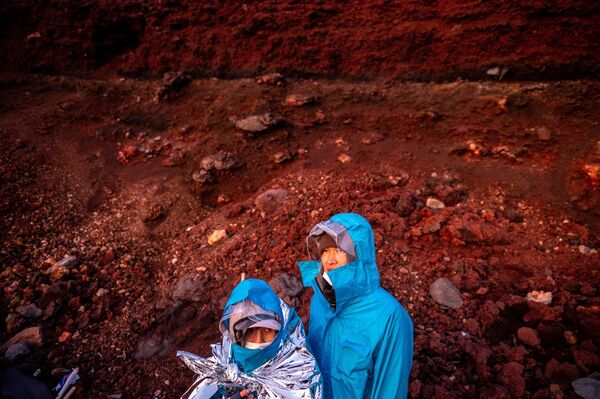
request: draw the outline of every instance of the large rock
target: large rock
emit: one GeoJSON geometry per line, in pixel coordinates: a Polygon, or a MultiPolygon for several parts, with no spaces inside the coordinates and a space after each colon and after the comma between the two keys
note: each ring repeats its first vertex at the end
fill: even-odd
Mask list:
{"type": "Polygon", "coordinates": [[[172,296],[175,301],[198,301],[202,299],[202,297],[206,280],[202,279],[198,280],[194,279],[194,275],[185,275],[180,278],[175,285],[174,290],[173,288],[172,296]]]}
{"type": "Polygon", "coordinates": [[[458,309],[463,305],[463,301],[460,295],[460,291],[446,278],[439,278],[431,285],[430,290],[430,294],[433,299],[438,303],[445,306],[449,307],[453,309],[458,309]]]}
{"type": "Polygon", "coordinates": [[[39,317],[42,315],[43,311],[39,308],[37,307],[33,304],[29,304],[25,306],[21,306],[17,307],[16,312],[22,316],[26,318],[34,318],[39,317]]]}
{"type": "Polygon", "coordinates": [[[277,116],[270,113],[263,114],[257,115],[252,115],[240,120],[235,123],[236,128],[243,131],[251,133],[259,133],[267,130],[274,127],[281,125],[284,121],[283,119],[277,116]]]}
{"type": "Polygon", "coordinates": [[[135,355],[134,354],[135,359],[142,359],[151,357],[155,355],[164,356],[168,351],[171,346],[169,340],[165,339],[161,339],[161,337],[154,335],[142,338],[138,343],[138,346],[135,355]]]}
{"type": "Polygon", "coordinates": [[[600,398],[600,380],[593,378],[579,378],[572,382],[572,385],[576,393],[580,396],[585,399],[596,399],[600,398]]]}
{"type": "Polygon", "coordinates": [[[278,209],[285,201],[288,195],[288,191],[284,189],[270,189],[260,194],[255,200],[255,204],[259,211],[264,215],[271,213],[278,209]]]}
{"type": "Polygon", "coordinates": [[[302,283],[299,279],[291,275],[284,273],[276,277],[275,277],[269,281],[269,285],[272,287],[276,294],[286,302],[289,306],[295,307],[299,305],[298,296],[302,293],[303,287],[302,283]]]}
{"type": "Polygon", "coordinates": [[[34,347],[41,346],[43,342],[40,326],[33,327],[27,328],[18,333],[5,343],[4,343],[0,349],[3,352],[13,345],[19,343],[23,343],[30,347],[34,347]]]}
{"type": "Polygon", "coordinates": [[[200,164],[201,169],[207,171],[218,170],[216,171],[235,169],[233,168],[239,167],[241,163],[237,157],[233,154],[229,152],[222,151],[215,154],[209,155],[203,158],[200,164]]]}
{"type": "Polygon", "coordinates": [[[14,362],[20,358],[27,355],[31,353],[29,348],[24,342],[20,342],[10,346],[5,353],[5,359],[10,362],[14,362]]]}

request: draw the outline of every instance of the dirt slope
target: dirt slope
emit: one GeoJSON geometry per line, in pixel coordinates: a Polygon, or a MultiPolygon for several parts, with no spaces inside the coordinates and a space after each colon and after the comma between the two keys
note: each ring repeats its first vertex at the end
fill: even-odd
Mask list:
{"type": "MultiPolygon", "coordinates": [[[[559,393],[575,398],[570,382],[598,368],[599,245],[600,159],[598,124],[599,86],[597,82],[400,84],[381,80],[367,83],[288,79],[287,84],[259,84],[254,80],[190,80],[179,74],[155,82],[131,79],[91,80],[35,75],[7,75],[0,86],[1,228],[1,342],[27,327],[40,326],[44,343],[18,362],[21,367],[42,368],[41,378],[51,383],[68,367],[81,367],[80,398],[120,393],[125,397],[178,397],[191,381],[192,375],[173,355],[177,348],[208,355],[208,344],[218,339],[217,323],[223,302],[241,274],[269,280],[285,274],[297,279],[296,261],[305,259],[304,235],[313,224],[337,212],[354,211],[364,214],[374,226],[383,286],[392,292],[409,311],[415,323],[415,364],[411,380],[411,397],[549,397],[559,393]],[[429,295],[430,284],[438,277],[448,278],[460,289],[465,305],[456,311],[436,304],[429,295]],[[285,121],[257,135],[237,130],[234,124],[247,116],[267,112],[285,121]],[[255,201],[258,195],[271,188],[287,190],[285,200],[255,201]],[[525,300],[533,290],[553,293],[550,306],[525,300]],[[426,206],[428,197],[439,199],[447,206],[437,211],[426,206]],[[227,236],[210,246],[208,236],[223,228],[227,236]],[[77,258],[66,267],[56,266],[67,254],[77,258]],[[42,313],[36,316],[19,307],[34,304],[42,313]],[[304,98],[306,105],[292,106],[304,98]]],[[[309,292],[284,292],[307,320],[309,292]]]]}

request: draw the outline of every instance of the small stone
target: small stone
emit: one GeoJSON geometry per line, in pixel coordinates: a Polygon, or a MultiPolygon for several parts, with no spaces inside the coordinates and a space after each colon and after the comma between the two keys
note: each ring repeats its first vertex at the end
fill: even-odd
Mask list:
{"type": "Polygon", "coordinates": [[[481,287],[477,289],[476,294],[479,295],[484,295],[488,293],[489,292],[489,288],[485,287],[481,287]]]}
{"type": "Polygon", "coordinates": [[[596,399],[600,398],[600,380],[593,378],[579,378],[572,382],[572,385],[575,392],[581,397],[585,399],[596,399]]]}
{"type": "Polygon", "coordinates": [[[11,313],[5,318],[6,332],[9,334],[13,334],[18,330],[22,323],[20,322],[21,318],[15,314],[11,313]]]}
{"type": "Polygon", "coordinates": [[[150,336],[152,337],[147,337],[140,339],[135,355],[134,354],[135,359],[142,359],[151,357],[159,351],[161,347],[161,341],[160,337],[154,336],[150,336]]]}
{"type": "Polygon", "coordinates": [[[59,336],[58,341],[59,342],[61,343],[66,341],[71,337],[71,333],[66,331],[59,336]]]}
{"type": "Polygon", "coordinates": [[[396,210],[399,216],[404,217],[406,217],[410,215],[415,209],[415,205],[413,200],[408,196],[402,196],[396,203],[396,210]]]}
{"type": "Polygon", "coordinates": [[[463,305],[463,301],[460,295],[460,291],[446,278],[439,278],[430,286],[430,294],[434,301],[444,306],[449,307],[453,309],[458,309],[463,305]]]}
{"type": "Polygon", "coordinates": [[[524,219],[522,215],[516,210],[512,208],[505,208],[504,213],[505,215],[509,220],[510,221],[514,223],[522,223],[524,219]]]}
{"type": "Polygon", "coordinates": [[[100,298],[104,296],[109,293],[109,290],[105,288],[102,288],[98,289],[95,295],[96,295],[96,297],[100,298]]]}
{"type": "Polygon", "coordinates": [[[25,306],[21,306],[17,307],[16,312],[22,316],[26,318],[34,318],[39,317],[42,315],[43,311],[39,308],[37,307],[33,304],[29,304],[25,306]]]}
{"type": "Polygon", "coordinates": [[[295,107],[307,105],[314,104],[318,101],[317,97],[305,94],[292,94],[287,96],[284,102],[284,106],[290,106],[295,107]]]}
{"type": "Polygon", "coordinates": [[[286,83],[285,77],[282,74],[278,73],[269,73],[264,75],[257,78],[256,81],[259,84],[282,85],[286,83]]]}
{"type": "Polygon", "coordinates": [[[343,153],[337,157],[337,160],[343,164],[349,163],[352,159],[350,155],[343,153]]]}
{"type": "Polygon", "coordinates": [[[564,398],[564,394],[561,389],[559,384],[550,384],[549,388],[550,392],[552,395],[553,399],[562,399],[564,398]]]}
{"type": "Polygon", "coordinates": [[[518,338],[526,344],[534,347],[539,346],[541,342],[539,338],[536,330],[528,327],[522,327],[518,329],[517,334],[518,338]]]}
{"type": "Polygon", "coordinates": [[[52,264],[45,272],[45,274],[49,275],[50,279],[53,283],[61,280],[70,273],[70,270],[56,262],[52,259],[48,259],[46,262],[52,264]]]}
{"type": "Polygon", "coordinates": [[[283,152],[278,152],[272,155],[272,161],[278,164],[286,162],[291,160],[293,158],[292,157],[289,151],[281,151],[283,152]]]}
{"type": "Polygon", "coordinates": [[[542,141],[547,141],[551,140],[552,136],[551,131],[546,127],[540,127],[536,129],[538,139],[542,141]]]}
{"type": "Polygon", "coordinates": [[[588,255],[592,253],[592,249],[584,245],[579,245],[578,249],[580,253],[585,254],[583,255],[588,255]]]}
{"type": "Polygon", "coordinates": [[[372,132],[362,138],[361,142],[366,145],[371,145],[379,142],[383,140],[384,140],[385,136],[379,133],[375,132],[372,132]]]}
{"type": "Polygon", "coordinates": [[[427,234],[433,233],[439,231],[441,227],[439,220],[435,218],[431,218],[431,220],[427,220],[424,225],[423,230],[424,233],[427,234]]]}
{"type": "Polygon", "coordinates": [[[24,342],[20,342],[12,345],[8,348],[4,355],[5,359],[10,362],[14,362],[20,358],[27,355],[31,352],[28,346],[24,342]]]}
{"type": "Polygon", "coordinates": [[[407,184],[410,178],[409,174],[403,171],[402,170],[399,174],[393,175],[388,176],[388,181],[394,186],[403,186],[407,184]]]}
{"type": "Polygon", "coordinates": [[[566,342],[570,345],[574,345],[578,342],[576,334],[573,332],[568,330],[564,332],[564,337],[566,342]]]}
{"type": "Polygon", "coordinates": [[[192,179],[197,182],[201,184],[205,184],[210,183],[214,180],[210,172],[204,169],[200,169],[200,170],[193,173],[192,175],[192,179]]]}
{"type": "Polygon", "coordinates": [[[489,76],[497,77],[499,79],[497,80],[502,80],[505,74],[509,71],[509,67],[502,67],[496,66],[490,68],[486,70],[486,74],[489,76]]]}
{"type": "Polygon", "coordinates": [[[212,245],[218,242],[227,237],[227,231],[223,229],[213,231],[209,236],[207,241],[209,245],[212,245]]]}
{"type": "Polygon", "coordinates": [[[152,203],[146,211],[142,219],[144,223],[156,222],[162,219],[166,216],[167,212],[166,208],[162,204],[158,203],[152,203]]]}
{"type": "Polygon", "coordinates": [[[544,305],[550,305],[552,302],[552,292],[536,291],[535,290],[528,293],[526,298],[529,302],[530,301],[546,304],[544,305]]]}
{"type": "Polygon", "coordinates": [[[230,200],[228,196],[224,194],[219,194],[217,198],[217,203],[220,204],[226,204],[230,202],[230,200]]]}
{"type": "Polygon", "coordinates": [[[36,39],[40,39],[42,37],[40,32],[36,31],[28,35],[26,39],[28,40],[26,41],[32,41],[36,39]]]}
{"type": "Polygon", "coordinates": [[[70,268],[74,267],[77,263],[79,259],[75,256],[71,255],[67,255],[62,259],[58,262],[59,265],[66,268],[70,268]]]}
{"type": "Polygon", "coordinates": [[[440,209],[445,208],[445,204],[441,201],[437,199],[430,197],[426,199],[426,206],[432,209],[440,209]]]}

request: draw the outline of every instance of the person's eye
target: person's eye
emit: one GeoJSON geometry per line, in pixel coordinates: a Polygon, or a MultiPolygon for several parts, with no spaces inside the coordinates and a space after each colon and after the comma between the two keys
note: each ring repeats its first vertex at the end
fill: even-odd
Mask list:
{"type": "Polygon", "coordinates": [[[343,254],[344,252],[344,251],[338,248],[336,251],[338,254],[343,254]]]}

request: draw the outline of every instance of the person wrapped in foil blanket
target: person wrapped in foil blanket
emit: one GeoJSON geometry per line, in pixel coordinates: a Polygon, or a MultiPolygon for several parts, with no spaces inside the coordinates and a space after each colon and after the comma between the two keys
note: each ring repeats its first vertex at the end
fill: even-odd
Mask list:
{"type": "Polygon", "coordinates": [[[305,398],[320,399],[322,395],[321,377],[313,356],[307,349],[304,327],[296,312],[278,297],[268,284],[261,280],[250,279],[240,282],[233,291],[226,305],[219,326],[223,336],[221,344],[211,344],[213,356],[206,359],[188,352],[178,351],[177,356],[198,375],[193,385],[181,397],[187,399],[247,398],[268,399],[282,398],[287,399],[305,398]]]}

